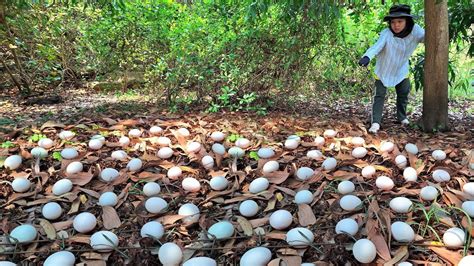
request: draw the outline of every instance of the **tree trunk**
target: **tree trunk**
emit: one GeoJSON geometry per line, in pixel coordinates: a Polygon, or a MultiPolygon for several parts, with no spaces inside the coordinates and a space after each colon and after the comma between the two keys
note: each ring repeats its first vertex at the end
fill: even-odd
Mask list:
{"type": "Polygon", "coordinates": [[[425,132],[441,131],[448,130],[448,61],[449,43],[448,20],[448,15],[447,0],[425,0],[425,23],[426,27],[425,42],[424,82],[423,99],[423,106],[422,125],[425,132]]]}

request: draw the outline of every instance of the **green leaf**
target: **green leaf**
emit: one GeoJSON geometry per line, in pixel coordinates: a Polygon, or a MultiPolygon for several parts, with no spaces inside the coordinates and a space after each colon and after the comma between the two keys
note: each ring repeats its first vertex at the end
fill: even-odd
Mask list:
{"type": "Polygon", "coordinates": [[[42,139],[46,138],[46,136],[42,134],[35,134],[29,137],[29,139],[30,142],[37,142],[42,139]]]}
{"type": "Polygon", "coordinates": [[[255,151],[251,151],[249,155],[250,158],[255,160],[259,160],[259,157],[257,152],[255,151]]]}
{"type": "Polygon", "coordinates": [[[56,152],[53,153],[53,159],[60,161],[62,160],[62,158],[61,153],[56,151],[56,152]]]}
{"type": "Polygon", "coordinates": [[[227,139],[229,142],[234,142],[239,138],[241,137],[237,134],[232,134],[228,136],[227,139]]]}
{"type": "Polygon", "coordinates": [[[10,141],[6,141],[2,143],[0,147],[3,148],[11,148],[15,146],[15,144],[10,141]]]}

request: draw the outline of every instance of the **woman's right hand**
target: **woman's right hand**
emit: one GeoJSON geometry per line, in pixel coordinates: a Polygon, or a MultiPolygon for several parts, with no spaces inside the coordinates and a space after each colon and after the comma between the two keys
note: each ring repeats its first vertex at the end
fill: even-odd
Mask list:
{"type": "Polygon", "coordinates": [[[365,56],[361,58],[358,63],[359,65],[360,66],[367,67],[370,61],[370,58],[366,56],[365,56]]]}

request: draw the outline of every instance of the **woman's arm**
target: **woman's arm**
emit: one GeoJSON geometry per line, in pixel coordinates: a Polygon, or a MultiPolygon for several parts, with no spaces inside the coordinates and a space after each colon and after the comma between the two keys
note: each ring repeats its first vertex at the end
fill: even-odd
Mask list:
{"type": "Polygon", "coordinates": [[[378,40],[373,46],[369,48],[363,56],[367,56],[371,60],[377,55],[380,53],[380,52],[384,47],[386,43],[386,38],[388,33],[388,29],[386,29],[382,31],[378,40]]]}
{"type": "Polygon", "coordinates": [[[420,26],[419,25],[415,25],[415,27],[417,31],[417,41],[420,43],[424,43],[425,30],[420,26]]]}

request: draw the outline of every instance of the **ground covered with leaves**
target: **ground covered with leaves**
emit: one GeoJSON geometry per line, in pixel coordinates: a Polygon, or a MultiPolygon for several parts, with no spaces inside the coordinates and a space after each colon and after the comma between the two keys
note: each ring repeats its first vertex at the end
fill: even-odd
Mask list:
{"type": "Polygon", "coordinates": [[[173,242],[183,249],[183,261],[193,257],[206,256],[214,259],[220,265],[237,265],[245,251],[257,246],[267,247],[271,252],[271,265],[299,265],[304,262],[326,265],[360,264],[352,254],[352,245],[356,240],[366,238],[374,243],[378,253],[373,263],[391,265],[404,260],[414,264],[455,265],[466,254],[471,254],[471,220],[462,206],[463,202],[474,200],[474,195],[463,189],[473,176],[474,170],[468,166],[474,164],[472,117],[457,119],[451,115],[454,131],[434,134],[425,134],[412,127],[403,127],[393,122],[389,104],[384,129],[377,135],[368,135],[366,129],[366,111],[355,103],[323,106],[312,103],[301,108],[302,112],[271,112],[263,117],[244,113],[228,112],[217,114],[196,113],[178,114],[165,112],[148,102],[131,106],[120,102],[108,103],[106,96],[100,104],[86,93],[72,100],[83,107],[66,104],[27,107],[8,99],[2,107],[1,165],[9,155],[20,155],[23,163],[15,170],[1,168],[0,197],[0,259],[27,264],[41,264],[55,251],[70,250],[81,265],[138,265],[161,265],[157,255],[159,247],[166,242],[173,242]],[[110,252],[98,252],[89,244],[92,233],[108,229],[117,235],[120,243],[110,252]],[[150,213],[145,206],[148,197],[143,192],[144,184],[153,181],[161,185],[161,190],[157,196],[167,201],[167,209],[158,213],[150,213]],[[341,208],[338,186],[344,179],[355,183],[353,194],[363,201],[361,205],[350,211],[341,208]],[[315,240],[306,248],[295,247],[286,241],[286,232],[295,227],[309,228],[315,240]],[[31,224],[39,231],[34,240],[23,244],[11,244],[10,233],[21,224],[31,224]],[[415,239],[406,243],[397,241],[391,233],[391,224],[397,221],[407,222],[416,234],[415,239]],[[91,232],[79,233],[73,226],[74,217],[83,212],[91,212],[97,219],[97,224],[91,232]],[[467,233],[462,245],[446,248],[443,238],[444,231],[457,226],[467,233]],[[232,236],[217,240],[207,234],[211,226],[220,221],[230,221],[234,229],[232,236]],[[279,231],[269,224],[269,218],[276,210],[287,210],[292,214],[291,225],[279,231]],[[164,235],[158,239],[140,236],[142,225],[151,221],[158,221],[165,227],[164,235]],[[191,202],[200,208],[199,219],[194,223],[185,222],[184,216],[178,214],[179,207],[191,202]],[[353,235],[335,233],[336,224],[343,218],[352,218],[358,223],[358,231],[353,235]],[[403,167],[395,163],[395,157],[404,154],[408,165],[416,169],[417,181],[407,182],[403,175],[403,167]],[[57,202],[63,209],[61,216],[50,221],[42,216],[42,207],[49,202],[57,202]],[[396,213],[389,205],[391,199],[402,196],[411,200],[412,206],[407,213],[396,213]],[[47,156],[40,160],[33,157],[31,152],[43,137],[53,141],[47,156]],[[256,201],[259,207],[257,214],[246,218],[239,211],[239,203],[250,199],[256,201]],[[211,134],[216,131],[224,132],[225,138],[222,142],[227,152],[221,155],[212,150],[211,134]],[[251,141],[241,158],[233,158],[228,152],[241,137],[251,141]],[[72,190],[59,196],[53,193],[53,185],[60,179],[69,179],[73,184],[72,190]],[[112,191],[119,197],[116,206],[99,206],[98,199],[106,191],[112,191]],[[263,176],[270,182],[263,192],[251,193],[249,188],[251,181],[263,176]],[[23,176],[33,185],[25,192],[14,192],[10,182],[23,176]],[[363,137],[367,154],[361,158],[355,158],[352,153],[355,148],[354,137],[363,137]],[[434,201],[420,199],[420,190],[427,186],[434,186],[439,194],[434,201]],[[166,159],[160,158],[158,152],[163,146],[159,137],[169,137],[172,156],[166,159]],[[314,197],[309,204],[294,203],[296,192],[307,189],[314,197]],[[210,188],[210,179],[222,175],[229,183],[222,191],[210,188]],[[104,168],[114,168],[120,172],[116,179],[106,182],[99,175],[104,168]],[[91,138],[100,133],[106,140],[98,151],[87,146],[91,138]],[[384,190],[375,184],[378,176],[386,176],[393,180],[394,187],[384,190]],[[192,177],[199,181],[199,189],[194,192],[183,186],[183,179],[192,177]],[[451,178],[445,182],[434,181],[433,172],[441,169],[447,171],[451,178]],[[72,174],[66,173],[67,165],[79,160],[83,165],[82,171],[72,174]],[[78,151],[77,157],[68,160],[61,157],[61,150],[72,147],[78,151]],[[258,152],[261,147],[273,148],[275,154],[269,159],[259,158],[258,152]],[[312,168],[312,175],[303,180],[297,179],[296,172],[303,167],[312,168]],[[140,137],[131,137],[128,145],[120,144],[120,138],[129,135],[131,129],[139,129],[140,137]],[[131,171],[126,166],[132,158],[139,158],[143,163],[139,170],[131,171]],[[284,145],[290,135],[297,135],[300,139],[295,149],[284,145]],[[267,161],[277,161],[279,168],[265,173],[263,167],[267,161]],[[330,157],[335,158],[338,164],[334,169],[325,169],[323,162],[330,157]],[[369,177],[362,177],[362,168],[373,165],[377,172],[369,177]],[[409,143],[415,144],[420,152],[411,155],[404,147],[409,143]],[[436,160],[431,153],[441,149],[446,155],[446,159],[436,160]],[[170,177],[168,170],[177,165],[183,174],[170,177]],[[125,150],[126,158],[112,158],[112,151],[125,150]],[[59,135],[63,130],[76,133],[72,138],[61,139],[59,135]],[[190,142],[201,143],[201,149],[191,153],[190,142]],[[151,126],[159,126],[164,130],[157,134],[150,133],[151,126]],[[319,157],[308,156],[309,150],[318,150],[323,155],[319,157]],[[202,157],[212,156],[213,165],[203,164],[202,157]],[[387,142],[395,143],[393,150],[383,150],[387,142]],[[334,137],[323,133],[330,129],[337,133],[334,137]]]}

